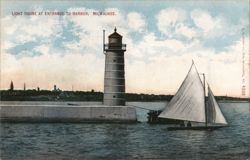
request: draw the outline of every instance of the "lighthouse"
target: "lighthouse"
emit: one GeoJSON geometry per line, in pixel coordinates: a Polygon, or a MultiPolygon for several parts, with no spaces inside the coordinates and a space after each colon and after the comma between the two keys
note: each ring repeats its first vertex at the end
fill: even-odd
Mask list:
{"type": "MultiPolygon", "coordinates": [[[[124,60],[124,53],[126,50],[126,44],[122,44],[122,37],[121,35],[117,33],[117,29],[115,28],[113,33],[108,37],[108,44],[104,43],[105,65],[104,86],[104,92],[103,103],[104,105],[113,106],[125,106],[125,81],[124,60]]],[[[105,39],[105,34],[104,37],[105,39]]]]}

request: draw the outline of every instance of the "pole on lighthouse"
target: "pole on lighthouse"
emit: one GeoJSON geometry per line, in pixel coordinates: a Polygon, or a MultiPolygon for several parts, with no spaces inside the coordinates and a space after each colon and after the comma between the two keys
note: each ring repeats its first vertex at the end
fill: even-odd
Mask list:
{"type": "Polygon", "coordinates": [[[105,30],[103,30],[103,53],[105,53],[105,30]]]}

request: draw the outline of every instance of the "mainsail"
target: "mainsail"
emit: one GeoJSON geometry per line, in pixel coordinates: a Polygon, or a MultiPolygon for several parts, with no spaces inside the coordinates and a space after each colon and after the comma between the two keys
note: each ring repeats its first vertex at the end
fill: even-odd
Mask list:
{"type": "Polygon", "coordinates": [[[210,88],[208,85],[208,93],[207,110],[207,123],[223,124],[227,124],[227,122],[224,117],[217,102],[216,101],[211,89],[210,88]]]}
{"type": "Polygon", "coordinates": [[[175,95],[171,100],[168,105],[158,117],[163,118],[192,121],[197,122],[205,122],[205,100],[203,84],[202,83],[194,63],[192,63],[192,65],[185,79],[179,89],[175,95]]]}

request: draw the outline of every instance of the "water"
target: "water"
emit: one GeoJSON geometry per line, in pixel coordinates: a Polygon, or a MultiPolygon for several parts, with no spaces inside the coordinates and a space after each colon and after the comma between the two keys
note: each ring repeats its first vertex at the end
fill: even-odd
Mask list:
{"type": "MultiPolygon", "coordinates": [[[[245,160],[250,159],[250,103],[220,103],[223,112],[230,126],[213,131],[167,131],[167,125],[150,125],[146,123],[146,116],[147,110],[137,109],[138,119],[142,122],[135,124],[78,124],[56,123],[44,124],[46,123],[14,124],[5,123],[1,124],[1,160],[10,159],[16,160],[23,159],[85,159],[192,159],[196,160],[205,159],[211,160],[212,159],[241,159],[245,160]]],[[[164,103],[132,102],[128,104],[150,108],[160,108],[164,107],[164,103]]]]}

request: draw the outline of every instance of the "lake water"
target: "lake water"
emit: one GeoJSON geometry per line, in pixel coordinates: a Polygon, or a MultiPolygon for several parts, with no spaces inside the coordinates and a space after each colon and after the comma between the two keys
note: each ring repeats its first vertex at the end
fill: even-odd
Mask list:
{"type": "MultiPolygon", "coordinates": [[[[193,159],[195,160],[206,159],[210,160],[215,159],[237,159],[250,160],[250,103],[220,103],[221,108],[230,126],[212,131],[167,131],[167,125],[151,125],[146,123],[146,110],[137,109],[138,119],[142,123],[132,124],[84,124],[50,123],[11,124],[7,123],[1,124],[1,160],[10,159],[16,160],[23,159],[74,159],[164,159],[193,159]]],[[[153,109],[159,109],[164,107],[166,103],[160,102],[130,102],[128,104],[153,109]]]]}

